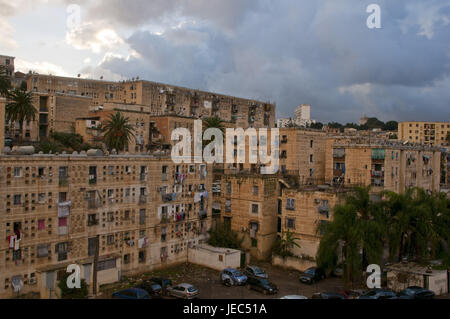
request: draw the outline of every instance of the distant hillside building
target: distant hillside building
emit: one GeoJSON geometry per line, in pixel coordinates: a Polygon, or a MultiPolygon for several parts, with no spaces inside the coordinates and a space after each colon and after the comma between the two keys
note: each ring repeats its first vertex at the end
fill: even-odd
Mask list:
{"type": "Polygon", "coordinates": [[[14,75],[14,69],[15,71],[14,63],[15,57],[0,55],[0,65],[4,66],[6,69],[6,74],[11,77],[15,76],[14,75]]]}
{"type": "Polygon", "coordinates": [[[367,124],[367,123],[369,119],[365,114],[364,117],[360,118],[359,125],[362,126],[366,124],[367,124]]]}
{"type": "Polygon", "coordinates": [[[306,127],[312,124],[314,122],[312,121],[311,120],[311,106],[306,104],[301,104],[303,105],[298,106],[295,111],[294,114],[294,123],[298,126],[306,127]]]}
{"type": "Polygon", "coordinates": [[[284,128],[289,127],[292,123],[293,125],[293,122],[291,118],[281,118],[277,120],[277,127],[280,128],[284,128]]]}

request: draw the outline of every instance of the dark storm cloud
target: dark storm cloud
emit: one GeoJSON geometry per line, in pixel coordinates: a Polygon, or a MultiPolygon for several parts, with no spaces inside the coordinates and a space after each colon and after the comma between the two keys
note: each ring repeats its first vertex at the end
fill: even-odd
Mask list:
{"type": "Polygon", "coordinates": [[[377,1],[382,9],[382,30],[371,30],[366,27],[366,8],[371,1],[348,0],[334,1],[175,1],[154,1],[138,5],[139,1],[122,2],[116,0],[107,2],[110,8],[104,14],[130,26],[141,26],[154,20],[163,21],[174,16],[186,18],[188,22],[158,35],[145,31],[135,31],[125,42],[142,57],[129,59],[109,58],[100,67],[131,78],[138,75],[142,78],[245,97],[276,101],[279,116],[291,116],[295,107],[302,103],[311,103],[313,118],[324,121],[357,121],[361,115],[377,116],[384,120],[394,119],[401,120],[423,119],[436,120],[449,119],[450,83],[450,1],[421,1],[417,0],[377,1]]]}

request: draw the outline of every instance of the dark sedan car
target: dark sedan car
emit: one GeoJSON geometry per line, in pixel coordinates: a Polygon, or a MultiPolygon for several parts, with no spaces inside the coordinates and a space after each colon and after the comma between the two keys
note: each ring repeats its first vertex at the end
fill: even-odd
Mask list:
{"type": "Polygon", "coordinates": [[[265,279],[268,279],[268,275],[260,268],[256,266],[247,266],[245,269],[244,274],[248,277],[257,277],[265,279]]]}
{"type": "Polygon", "coordinates": [[[300,282],[308,284],[312,284],[316,282],[325,278],[325,274],[323,270],[320,268],[314,267],[312,267],[308,269],[300,276],[300,282]]]}
{"type": "Polygon", "coordinates": [[[424,288],[416,286],[411,286],[398,293],[397,296],[400,299],[432,299],[436,296],[434,292],[424,288]]]}
{"type": "Polygon", "coordinates": [[[144,281],[143,283],[136,287],[136,288],[140,288],[143,289],[148,292],[149,295],[153,298],[161,298],[162,292],[162,287],[158,284],[154,282],[150,281],[144,281]]]}
{"type": "Polygon", "coordinates": [[[167,287],[168,288],[172,286],[172,284],[171,280],[165,278],[157,277],[153,277],[148,280],[151,282],[153,282],[160,285],[161,286],[163,295],[167,295],[168,293],[167,287]]]}
{"type": "Polygon", "coordinates": [[[388,289],[383,289],[379,288],[381,289],[374,289],[367,292],[359,297],[358,299],[380,299],[378,300],[387,299],[397,299],[396,294],[392,291],[388,289]]]}
{"type": "Polygon", "coordinates": [[[341,293],[331,292],[324,292],[320,293],[315,293],[312,297],[311,299],[348,299],[345,295],[341,293]]]}
{"type": "Polygon", "coordinates": [[[247,288],[262,292],[263,293],[267,295],[268,294],[275,294],[279,291],[278,290],[277,286],[270,282],[266,279],[257,277],[249,277],[247,280],[247,288]]]}
{"type": "Polygon", "coordinates": [[[150,299],[150,295],[145,290],[138,288],[128,288],[130,289],[126,289],[116,292],[113,293],[112,296],[115,299],[150,299]]]}

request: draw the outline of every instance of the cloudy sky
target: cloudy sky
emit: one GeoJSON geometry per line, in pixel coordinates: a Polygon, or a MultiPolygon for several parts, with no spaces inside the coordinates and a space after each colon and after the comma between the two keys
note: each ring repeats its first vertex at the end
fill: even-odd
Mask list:
{"type": "Polygon", "coordinates": [[[295,107],[302,103],[312,104],[312,118],[322,121],[356,122],[363,115],[376,116],[382,120],[450,120],[450,0],[169,0],[0,0],[0,54],[15,56],[18,70],[64,75],[119,80],[133,77],[238,96],[277,102],[277,117],[291,117],[295,107]],[[381,6],[381,29],[367,29],[366,21],[370,14],[365,10],[371,2],[381,6]]]}

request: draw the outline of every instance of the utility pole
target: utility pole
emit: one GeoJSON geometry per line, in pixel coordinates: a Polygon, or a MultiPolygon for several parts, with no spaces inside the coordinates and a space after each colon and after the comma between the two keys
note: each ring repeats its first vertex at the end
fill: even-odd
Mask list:
{"type": "Polygon", "coordinates": [[[95,298],[97,295],[97,270],[99,254],[99,235],[96,236],[95,246],[95,250],[93,266],[93,294],[95,298]]]}

